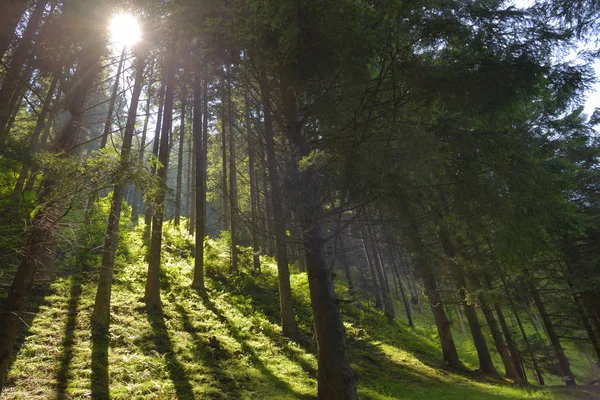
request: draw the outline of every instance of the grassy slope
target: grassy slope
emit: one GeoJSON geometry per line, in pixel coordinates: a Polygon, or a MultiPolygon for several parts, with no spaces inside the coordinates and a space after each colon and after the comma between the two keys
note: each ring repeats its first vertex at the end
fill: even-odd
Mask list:
{"type": "MultiPolygon", "coordinates": [[[[184,257],[190,242],[171,231],[166,236],[162,286],[163,313],[149,316],[140,300],[143,293],[146,265],[142,260],[139,236],[128,235],[129,248],[122,248],[120,267],[114,281],[110,341],[91,337],[89,321],[95,294],[95,274],[67,271],[47,288],[38,287],[26,319],[30,328],[12,366],[2,399],[84,398],[109,392],[112,399],[180,398],[187,399],[314,399],[316,394],[316,360],[312,336],[306,274],[293,274],[291,278],[299,324],[304,333],[303,344],[292,344],[279,334],[276,268],[272,259],[263,258],[263,274],[257,278],[244,274],[233,278],[226,273],[227,250],[214,240],[209,243],[207,255],[208,295],[204,298],[190,288],[192,269],[190,260],[184,257]]],[[[573,392],[560,392],[559,396],[547,390],[523,389],[484,380],[476,374],[460,375],[443,368],[433,325],[429,314],[417,315],[417,329],[409,329],[403,321],[390,322],[370,308],[344,304],[343,311],[353,365],[358,381],[360,399],[523,399],[583,398],[573,392]]],[[[468,365],[474,367],[476,356],[470,340],[456,333],[459,352],[468,365]]],[[[347,290],[340,284],[338,291],[343,298],[347,290]]]]}

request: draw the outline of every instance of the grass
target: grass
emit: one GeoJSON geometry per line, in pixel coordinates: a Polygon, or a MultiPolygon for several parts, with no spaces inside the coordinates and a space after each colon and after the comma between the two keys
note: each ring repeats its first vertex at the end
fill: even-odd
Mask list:
{"type": "MultiPolygon", "coordinates": [[[[147,267],[143,260],[140,229],[124,236],[127,247],[122,246],[113,289],[111,325],[108,336],[92,335],[89,323],[95,294],[96,273],[92,271],[66,270],[48,287],[37,287],[26,320],[29,327],[13,363],[2,395],[2,399],[62,399],[99,398],[126,399],[315,399],[317,386],[316,377],[317,365],[310,312],[307,280],[305,274],[294,272],[291,277],[299,326],[303,335],[300,344],[293,343],[280,335],[276,267],[272,258],[263,257],[261,276],[249,275],[251,260],[246,251],[242,255],[242,272],[237,276],[228,275],[228,251],[221,240],[210,240],[207,246],[207,293],[203,296],[190,288],[193,262],[188,256],[191,240],[167,225],[165,237],[161,287],[163,310],[159,313],[148,312],[141,301],[147,267]]],[[[484,378],[475,372],[461,374],[443,367],[431,315],[416,313],[417,328],[408,328],[401,317],[392,323],[365,303],[342,305],[353,367],[358,381],[358,392],[361,399],[520,399],[591,398],[587,392],[541,390],[535,387],[521,388],[484,378]]],[[[459,351],[468,366],[475,367],[476,355],[469,337],[455,333],[459,351]]],[[[346,289],[340,281],[337,290],[342,298],[346,289]]]]}

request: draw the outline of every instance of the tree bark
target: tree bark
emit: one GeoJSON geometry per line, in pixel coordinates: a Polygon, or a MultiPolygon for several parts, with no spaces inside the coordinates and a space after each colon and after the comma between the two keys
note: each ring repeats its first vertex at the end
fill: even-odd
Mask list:
{"type": "Polygon", "coordinates": [[[172,45],[168,51],[168,62],[164,106],[163,124],[161,128],[160,146],[159,153],[159,160],[161,167],[157,172],[158,177],[163,186],[158,192],[156,202],[156,208],[152,220],[151,241],[150,246],[149,257],[148,276],[146,282],[144,300],[149,308],[160,309],[162,308],[160,296],[160,270],[162,235],[162,229],[164,214],[169,156],[169,135],[172,123],[172,115],[174,99],[174,95],[176,60],[176,40],[174,40],[172,45]]]}
{"type": "Polygon", "coordinates": [[[369,251],[368,240],[368,234],[364,224],[361,224],[361,240],[364,251],[365,256],[370,272],[375,298],[375,307],[382,310],[384,309],[384,305],[382,291],[380,284],[378,280],[374,258],[372,256],[369,251]]]}
{"type": "MultiPolygon", "coordinates": [[[[115,255],[118,242],[118,238],[121,207],[126,184],[121,176],[117,176],[112,199],[104,245],[102,263],[100,270],[98,286],[91,321],[93,329],[108,332],[110,316],[110,304],[115,255]]],[[[135,68],[135,79],[123,141],[120,158],[120,166],[118,174],[122,175],[130,166],[131,161],[131,150],[139,100],[142,88],[145,60],[142,55],[138,55],[135,68]]]]}
{"type": "Polygon", "coordinates": [[[515,344],[511,333],[503,313],[502,309],[498,303],[494,303],[494,308],[498,317],[502,331],[506,340],[506,343],[510,352],[511,359],[514,367],[520,379],[527,381],[524,371],[522,368],[522,363],[520,354],[515,344]]]}
{"type": "Polygon", "coordinates": [[[230,248],[231,252],[231,272],[236,273],[238,272],[238,252],[237,245],[238,241],[237,234],[237,216],[238,210],[237,187],[236,149],[235,143],[234,114],[231,93],[231,82],[228,78],[227,85],[227,114],[229,133],[229,191],[229,202],[230,230],[231,244],[230,248]]]}
{"type": "Polygon", "coordinates": [[[100,148],[102,149],[106,147],[109,135],[111,134],[111,130],[113,121],[113,116],[114,108],[118,92],[119,81],[121,74],[126,53],[126,47],[123,47],[119,61],[110,99],[108,112],[104,126],[103,134],[102,135],[100,148]]]}
{"type": "Polygon", "coordinates": [[[259,82],[264,108],[265,142],[267,161],[271,191],[271,202],[274,219],[273,221],[275,237],[276,257],[278,271],[280,304],[282,327],[284,335],[295,341],[299,341],[299,335],[294,313],[290,281],[289,267],[287,261],[286,238],[285,224],[279,190],[279,180],[275,150],[270,93],[266,72],[262,68],[259,78],[259,82]]]}
{"type": "MultiPolygon", "coordinates": [[[[160,136],[162,127],[162,122],[163,110],[165,95],[165,81],[166,77],[162,78],[158,96],[159,100],[159,105],[157,117],[157,121],[155,131],[153,142],[153,152],[152,150],[153,157],[158,158],[160,140],[160,136]]],[[[146,206],[145,219],[145,223],[144,240],[145,242],[149,240],[151,235],[151,231],[152,217],[154,213],[152,205],[149,202],[146,206]]],[[[157,169],[155,163],[152,167],[153,174],[156,174],[157,169]]]]}
{"type": "Polygon", "coordinates": [[[185,111],[187,94],[185,89],[185,85],[184,83],[181,92],[181,111],[180,124],[179,147],[178,152],[176,185],[175,206],[174,225],[178,227],[180,223],[181,211],[182,194],[183,166],[184,145],[185,137],[185,111]]]}
{"type": "Polygon", "coordinates": [[[196,154],[195,160],[196,164],[195,186],[194,189],[196,194],[195,199],[196,204],[195,225],[196,225],[194,271],[192,287],[201,292],[205,292],[204,275],[204,256],[205,218],[205,168],[203,136],[207,134],[203,129],[203,119],[206,120],[208,116],[203,109],[203,97],[207,95],[202,96],[202,86],[200,73],[197,69],[194,79],[194,93],[193,126],[194,150],[196,154]]]}
{"type": "Polygon", "coordinates": [[[484,299],[480,298],[479,300],[481,308],[490,330],[497,350],[502,360],[505,370],[506,377],[515,381],[521,384],[522,381],[512,361],[512,358],[509,350],[500,331],[492,310],[485,301],[484,299]]]}
{"type": "Polygon", "coordinates": [[[251,123],[250,110],[247,95],[245,96],[245,113],[247,132],[248,143],[249,171],[251,211],[251,235],[253,255],[253,268],[256,273],[259,273],[261,268],[260,263],[260,258],[261,250],[257,230],[259,229],[258,220],[257,196],[258,198],[255,165],[254,144],[252,140],[251,129],[251,123]]]}
{"type": "Polygon", "coordinates": [[[575,377],[570,368],[569,362],[560,343],[560,341],[544,305],[537,289],[533,283],[529,283],[529,288],[536,306],[539,312],[558,361],[559,364],[566,381],[566,386],[572,386],[576,385],[575,377]]]}
{"type": "MultiPolygon", "coordinates": [[[[150,80],[148,88],[148,95],[145,106],[145,114],[141,140],[140,145],[138,156],[139,162],[143,164],[144,160],[145,150],[147,133],[149,121],[152,92],[152,81],[153,79],[151,75],[149,79],[150,80]]],[[[132,219],[135,225],[137,224],[139,216],[140,210],[140,206],[142,206],[142,201],[140,197],[140,192],[136,187],[134,194],[134,199],[132,209],[132,219]]]]}

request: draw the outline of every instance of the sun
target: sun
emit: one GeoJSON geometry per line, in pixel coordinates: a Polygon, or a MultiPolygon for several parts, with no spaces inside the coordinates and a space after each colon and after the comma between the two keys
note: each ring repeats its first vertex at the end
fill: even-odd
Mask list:
{"type": "Polygon", "coordinates": [[[126,13],[119,13],[112,17],[109,26],[110,38],[111,44],[120,49],[127,46],[131,46],[136,43],[141,39],[141,29],[136,19],[132,14],[126,13]]]}

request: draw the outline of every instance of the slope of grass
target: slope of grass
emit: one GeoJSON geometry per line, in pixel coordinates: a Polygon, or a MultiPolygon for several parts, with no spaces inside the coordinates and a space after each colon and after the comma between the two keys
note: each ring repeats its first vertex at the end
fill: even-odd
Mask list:
{"type": "MultiPolygon", "coordinates": [[[[262,275],[254,276],[246,272],[251,264],[248,252],[242,253],[242,272],[236,277],[228,273],[228,249],[219,241],[210,240],[207,246],[207,293],[203,296],[190,288],[193,262],[189,257],[191,240],[172,227],[166,227],[161,288],[163,310],[159,313],[149,313],[141,302],[147,266],[143,260],[140,230],[123,236],[127,246],[122,246],[113,289],[111,327],[108,337],[92,336],[89,322],[94,302],[96,273],[75,267],[64,270],[51,285],[37,287],[25,320],[29,326],[13,363],[2,395],[3,399],[75,399],[91,397],[121,399],[314,399],[316,395],[316,361],[306,274],[293,273],[291,278],[298,322],[303,334],[300,344],[293,343],[281,336],[278,324],[278,302],[276,268],[272,258],[262,258],[262,275]]],[[[488,380],[476,373],[460,374],[444,368],[430,316],[417,314],[417,328],[409,329],[403,321],[389,322],[365,303],[344,304],[342,308],[360,399],[557,399],[552,392],[531,387],[526,389],[488,380]]],[[[473,351],[467,338],[458,337],[459,350],[469,365],[473,364],[473,351]]],[[[338,290],[343,298],[346,288],[340,283],[338,290]]]]}

